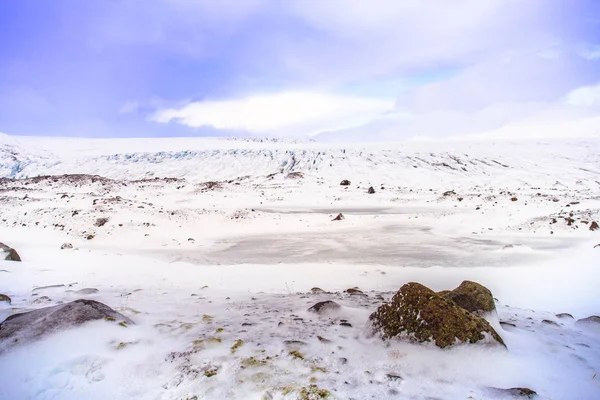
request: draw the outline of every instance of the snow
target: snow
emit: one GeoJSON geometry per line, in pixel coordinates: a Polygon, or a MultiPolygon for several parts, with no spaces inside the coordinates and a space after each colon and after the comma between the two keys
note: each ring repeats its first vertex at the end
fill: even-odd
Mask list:
{"type": "Polygon", "coordinates": [[[110,180],[26,179],[0,181],[0,241],[16,249],[24,262],[0,261],[0,292],[12,297],[12,305],[0,304],[0,321],[12,314],[81,298],[75,291],[92,287],[99,290],[83,297],[103,302],[137,323],[126,328],[100,320],[53,335],[41,341],[18,346],[0,355],[1,399],[291,399],[313,383],[338,399],[396,398],[417,399],[507,399],[491,388],[530,387],[543,399],[600,399],[600,327],[576,323],[577,319],[600,314],[598,247],[600,231],[589,231],[589,222],[600,220],[599,142],[587,141],[446,142],[338,145],[308,142],[195,139],[81,139],[15,138],[0,135],[0,175],[11,179],[70,173],[98,174],[110,180]],[[487,286],[497,299],[497,314],[487,317],[506,342],[508,350],[482,345],[460,345],[447,350],[401,342],[386,345],[365,334],[368,316],[406,282],[417,281],[436,290],[451,289],[467,278],[487,286]],[[311,305],[324,300],[335,300],[342,308],[323,317],[306,311],[311,305]],[[367,297],[343,293],[350,287],[359,287],[367,297]],[[303,172],[302,178],[286,179],[288,172],[303,172]],[[574,320],[556,318],[563,311],[574,315],[574,320]],[[353,181],[349,188],[338,185],[343,178],[353,181]],[[109,219],[104,226],[94,226],[101,216],[109,219]],[[60,250],[64,242],[73,243],[74,249],[60,250]],[[310,293],[312,287],[320,287],[328,293],[310,293]],[[232,347],[240,338],[244,343],[232,352],[232,347]],[[341,211],[344,221],[331,221],[341,211]],[[374,186],[376,194],[366,194],[368,186],[374,186]]]}

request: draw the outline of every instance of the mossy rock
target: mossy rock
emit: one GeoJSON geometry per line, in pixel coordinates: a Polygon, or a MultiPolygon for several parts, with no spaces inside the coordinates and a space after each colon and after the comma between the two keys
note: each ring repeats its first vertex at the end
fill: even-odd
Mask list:
{"type": "Polygon", "coordinates": [[[5,303],[11,304],[12,300],[11,299],[8,295],[2,294],[0,294],[0,302],[7,302],[5,303]]]}
{"type": "Polygon", "coordinates": [[[418,283],[411,282],[402,286],[389,303],[381,306],[369,317],[374,334],[379,334],[385,340],[396,338],[419,342],[428,342],[433,341],[439,348],[445,348],[458,343],[475,343],[486,339],[486,334],[496,342],[505,346],[502,339],[486,320],[458,306],[452,301],[438,295],[430,289],[418,283]]]}
{"type": "Polygon", "coordinates": [[[442,296],[453,301],[460,307],[465,309],[473,313],[487,313],[495,310],[495,302],[491,291],[484,286],[472,281],[463,281],[457,288],[443,295],[442,296]]]}

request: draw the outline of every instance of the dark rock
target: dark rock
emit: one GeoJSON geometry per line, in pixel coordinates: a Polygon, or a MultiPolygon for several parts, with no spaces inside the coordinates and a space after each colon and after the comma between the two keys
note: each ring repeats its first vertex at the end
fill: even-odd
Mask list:
{"type": "Polygon", "coordinates": [[[134,323],[129,318],[115,311],[106,305],[97,301],[80,299],[69,303],[43,308],[28,312],[11,315],[0,324],[0,352],[18,343],[24,343],[40,339],[50,334],[69,328],[81,325],[89,321],[98,320],[114,321],[124,326],[134,323]]]}
{"type": "Polygon", "coordinates": [[[8,295],[2,294],[0,294],[0,302],[8,302],[6,303],[11,304],[12,300],[11,299],[8,295]]]}
{"type": "Polygon", "coordinates": [[[516,328],[516,324],[509,322],[504,321],[500,321],[500,325],[503,327],[508,326],[516,328]]]}
{"type": "Polygon", "coordinates": [[[327,293],[324,290],[318,287],[312,287],[310,291],[314,294],[322,294],[327,293]]]}
{"type": "Polygon", "coordinates": [[[375,194],[375,190],[372,186],[370,187],[369,188],[367,192],[369,194],[375,194]]]}
{"type": "Polygon", "coordinates": [[[394,381],[402,381],[403,379],[400,375],[393,373],[388,373],[387,376],[388,379],[394,381]]]}
{"type": "Polygon", "coordinates": [[[73,249],[73,245],[70,243],[64,243],[61,247],[61,249],[73,249]]]}
{"type": "Polygon", "coordinates": [[[600,316],[591,316],[589,317],[577,320],[576,323],[581,324],[600,324],[600,316]]]}
{"type": "Polygon", "coordinates": [[[459,287],[444,295],[444,297],[453,301],[460,307],[475,313],[487,313],[495,310],[495,305],[493,296],[490,290],[484,286],[472,281],[463,281],[459,287]]]}
{"type": "Polygon", "coordinates": [[[551,320],[545,319],[541,321],[543,322],[542,323],[549,325],[551,325],[559,327],[560,325],[556,322],[551,320]]]}
{"type": "Polygon", "coordinates": [[[402,286],[389,303],[381,306],[369,317],[373,334],[379,334],[384,340],[396,338],[419,342],[428,342],[433,340],[437,346],[443,348],[454,345],[458,342],[473,343],[486,339],[486,334],[495,341],[503,345],[503,340],[487,321],[458,306],[452,301],[438,295],[430,289],[418,283],[411,282],[402,286]]]}
{"type": "Polygon", "coordinates": [[[0,243],[0,250],[1,250],[5,253],[4,259],[8,261],[14,261],[21,262],[21,259],[19,255],[16,251],[16,250],[2,243],[0,243]]]}
{"type": "Polygon", "coordinates": [[[327,343],[331,343],[331,340],[325,338],[320,336],[317,336],[317,338],[320,342],[327,343]]]}
{"type": "Polygon", "coordinates": [[[356,295],[367,296],[367,295],[357,288],[356,287],[354,288],[350,288],[345,290],[344,292],[352,295],[356,295]]]}
{"type": "Polygon", "coordinates": [[[109,220],[109,218],[107,217],[100,217],[102,218],[97,218],[97,219],[94,225],[98,227],[101,227],[105,225],[109,220]]]}
{"type": "Polygon", "coordinates": [[[352,325],[350,323],[346,322],[342,322],[338,325],[346,327],[352,327],[352,325]]]}
{"type": "Polygon", "coordinates": [[[308,309],[309,312],[313,312],[319,314],[335,311],[341,308],[341,306],[337,303],[333,301],[328,300],[328,301],[319,302],[312,306],[308,309]]]}
{"type": "Polygon", "coordinates": [[[574,319],[574,318],[571,314],[567,313],[560,313],[555,315],[557,316],[555,317],[562,319],[568,318],[570,319],[574,319]]]}
{"type": "Polygon", "coordinates": [[[456,195],[456,192],[454,190],[450,190],[445,192],[444,191],[443,196],[447,196],[456,195]]]}
{"type": "Polygon", "coordinates": [[[351,185],[351,182],[348,180],[342,180],[340,184],[342,186],[347,186],[351,185]]]}
{"type": "Polygon", "coordinates": [[[592,221],[589,227],[590,232],[591,231],[594,231],[600,229],[600,227],[596,221],[592,221]]]}
{"type": "Polygon", "coordinates": [[[494,388],[490,388],[492,392],[496,394],[505,396],[509,396],[513,398],[524,398],[533,399],[537,396],[536,392],[528,388],[514,388],[506,389],[494,388]]]}
{"type": "Polygon", "coordinates": [[[95,238],[95,235],[93,234],[88,234],[87,236],[86,234],[86,239],[89,240],[91,240],[95,238]]]}
{"type": "Polygon", "coordinates": [[[332,220],[335,221],[340,221],[345,219],[344,215],[341,213],[340,213],[332,220]]]}
{"type": "Polygon", "coordinates": [[[301,172],[290,172],[286,177],[286,179],[300,179],[304,178],[304,174],[301,172]]]}

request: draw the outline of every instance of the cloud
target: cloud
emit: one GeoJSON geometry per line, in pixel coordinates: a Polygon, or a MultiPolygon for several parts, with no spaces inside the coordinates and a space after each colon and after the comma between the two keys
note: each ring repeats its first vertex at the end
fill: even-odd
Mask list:
{"type": "Polygon", "coordinates": [[[211,126],[218,129],[229,130],[241,130],[256,134],[301,135],[313,135],[326,130],[341,129],[363,124],[393,108],[393,100],[387,100],[313,92],[283,92],[274,94],[256,95],[238,99],[222,100],[212,100],[192,102],[181,107],[160,110],[152,115],[151,120],[162,123],[175,122],[192,127],[211,126]]]}
{"type": "Polygon", "coordinates": [[[566,97],[566,102],[571,105],[578,106],[600,106],[600,82],[599,84],[588,86],[582,87],[572,91],[566,97]]]}

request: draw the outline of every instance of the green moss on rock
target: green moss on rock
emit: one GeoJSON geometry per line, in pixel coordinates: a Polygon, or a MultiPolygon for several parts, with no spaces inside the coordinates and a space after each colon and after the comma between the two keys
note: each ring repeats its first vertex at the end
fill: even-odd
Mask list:
{"type": "Polygon", "coordinates": [[[442,296],[453,301],[460,307],[465,309],[473,313],[487,313],[495,310],[495,303],[491,291],[484,286],[472,281],[463,281],[458,287],[450,292],[442,296]]]}
{"type": "Polygon", "coordinates": [[[418,283],[411,282],[402,286],[392,299],[390,303],[380,306],[369,318],[371,322],[374,334],[380,334],[383,339],[401,338],[419,342],[428,342],[432,341],[439,347],[444,348],[453,345],[458,342],[469,343],[474,343],[485,339],[485,333],[504,346],[503,340],[486,320],[473,314],[458,306],[452,301],[438,295],[430,289],[418,283]]]}

